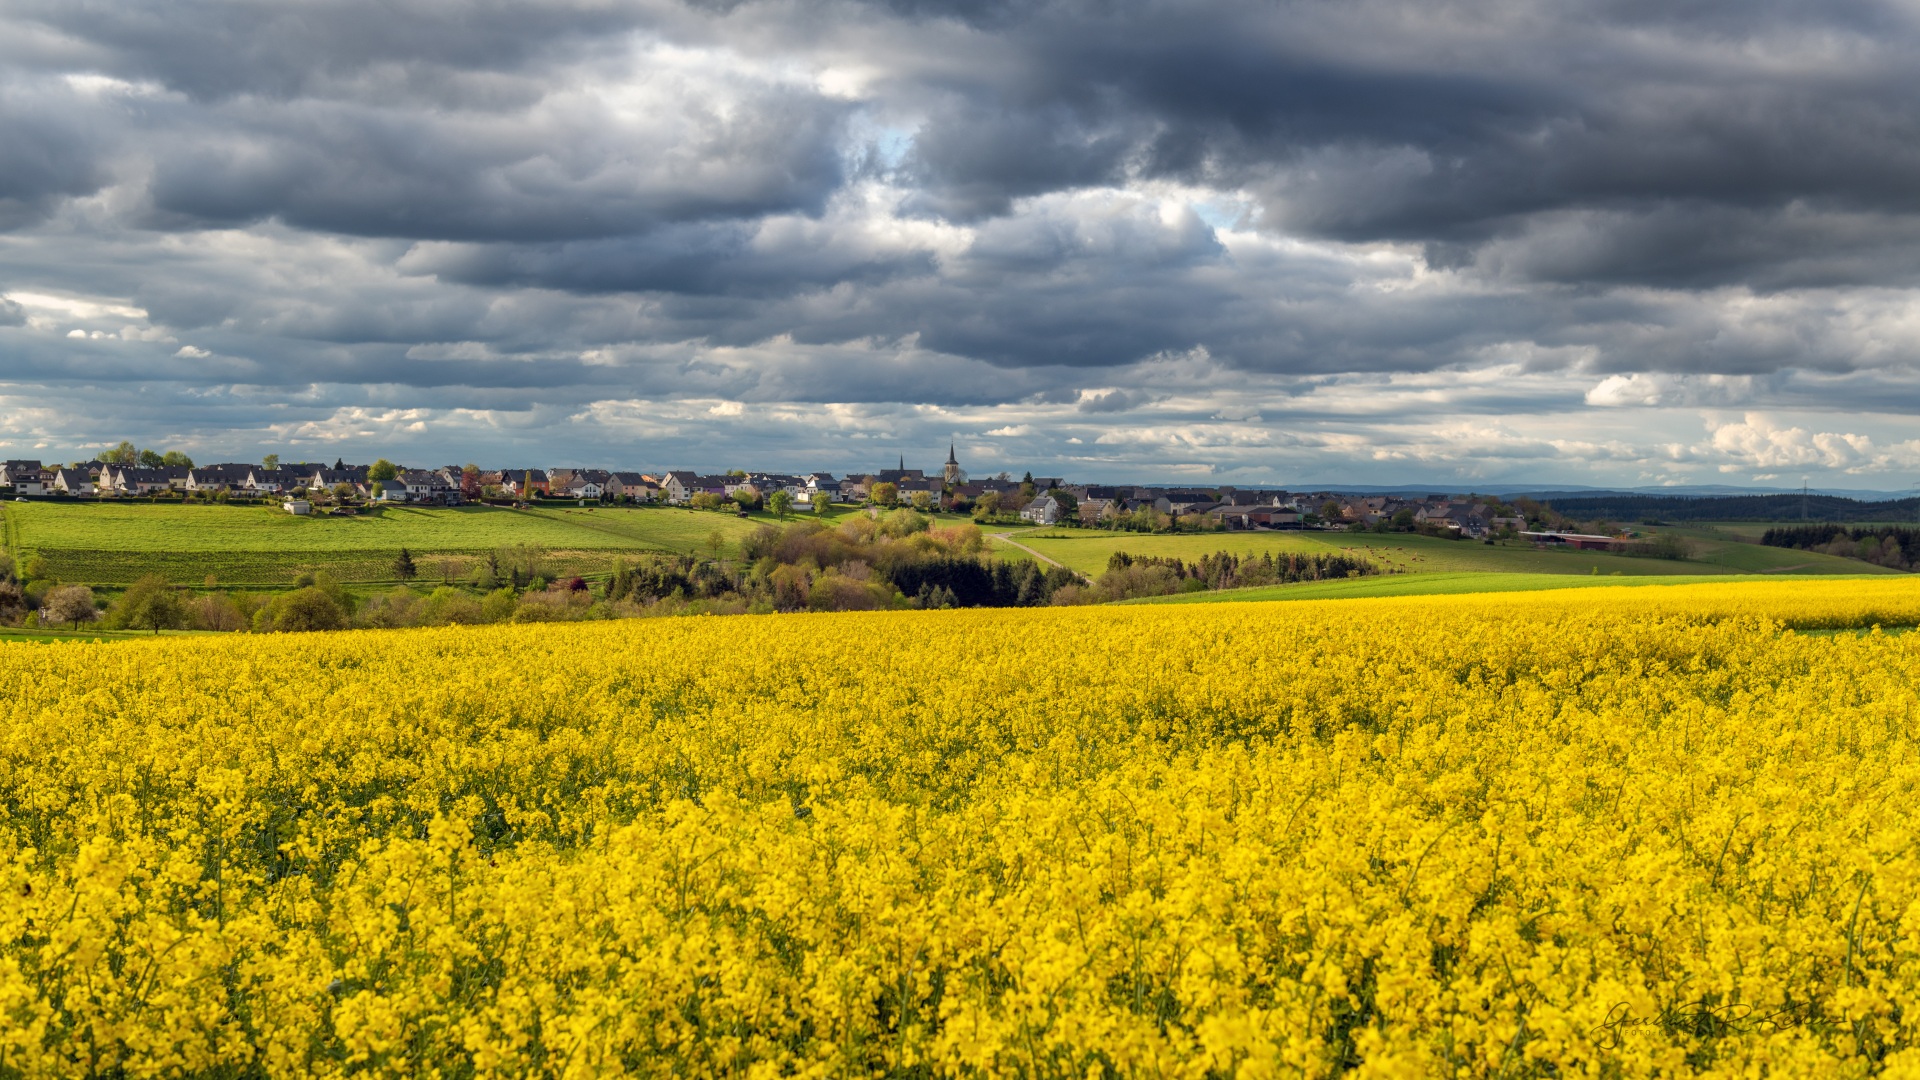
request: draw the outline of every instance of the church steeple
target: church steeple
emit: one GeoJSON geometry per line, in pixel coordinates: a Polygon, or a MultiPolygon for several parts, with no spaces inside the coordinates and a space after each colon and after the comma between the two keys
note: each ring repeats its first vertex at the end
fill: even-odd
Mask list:
{"type": "Polygon", "coordinates": [[[902,454],[899,459],[898,470],[904,473],[904,457],[902,454]]]}
{"type": "Polygon", "coordinates": [[[947,464],[952,465],[957,465],[957,460],[955,456],[954,444],[950,442],[949,457],[947,460],[947,464]]]}
{"type": "Polygon", "coordinates": [[[948,487],[957,486],[962,482],[963,476],[955,454],[954,446],[950,441],[949,455],[943,471],[943,481],[948,487]]]}

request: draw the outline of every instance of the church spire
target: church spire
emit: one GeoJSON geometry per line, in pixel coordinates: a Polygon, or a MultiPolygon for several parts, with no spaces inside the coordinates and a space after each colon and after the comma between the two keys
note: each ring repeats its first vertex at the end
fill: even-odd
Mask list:
{"type": "Polygon", "coordinates": [[[947,460],[947,464],[957,464],[957,460],[955,456],[954,444],[950,442],[949,457],[947,460]]]}

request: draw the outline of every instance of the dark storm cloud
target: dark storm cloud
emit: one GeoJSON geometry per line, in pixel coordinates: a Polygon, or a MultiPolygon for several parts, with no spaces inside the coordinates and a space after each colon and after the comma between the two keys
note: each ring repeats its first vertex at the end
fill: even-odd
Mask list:
{"type": "Polygon", "coordinates": [[[105,179],[98,161],[98,150],[73,123],[74,115],[60,116],[58,98],[27,88],[0,84],[0,229],[20,227],[42,219],[60,199],[95,192],[105,179]]]}
{"type": "MultiPolygon", "coordinates": [[[[1151,176],[1244,187],[1260,194],[1266,226],[1350,240],[1444,241],[1472,247],[1496,236],[1513,244],[1531,215],[1579,209],[1658,216],[1705,210],[1707,223],[1689,231],[1701,246],[1781,229],[1805,251],[1806,231],[1773,218],[1795,208],[1912,214],[1920,202],[1920,62],[1912,17],[1883,5],[1618,4],[1573,6],[1360,4],[1119,3],[1036,5],[1021,17],[979,20],[1014,55],[934,109],[910,163],[928,206],[964,212],[1002,212],[1012,199],[1046,188],[1151,176]]],[[[1710,284],[1771,261],[1765,244],[1735,244],[1747,257],[1699,260],[1699,277],[1654,250],[1640,263],[1621,245],[1601,273],[1710,284]]]]}
{"type": "MultiPolygon", "coordinates": [[[[414,411],[467,412],[472,431],[584,422],[711,444],[748,407],[861,407],[835,416],[837,438],[937,429],[919,410],[965,412],[982,454],[1017,445],[1346,448],[1362,432],[1411,454],[1440,452],[1390,429],[1446,415],[1560,415],[1616,408],[1878,407],[1911,412],[1920,375],[1920,15],[1892,3],[1520,3],[897,0],[0,0],[0,387],[117,388],[87,400],[132,411],[150,385],[183,424],[218,425],[256,409],[276,423],[422,439],[414,411]],[[1312,431],[1328,401],[1360,418],[1312,431]]],[[[1488,459],[1537,454],[1552,441],[1535,431],[1476,445],[1488,459]]],[[[806,429],[806,420],[765,413],[767,446],[806,429]]]]}
{"type": "Polygon", "coordinates": [[[126,78],[152,80],[202,101],[249,95],[288,100],[311,96],[331,96],[386,68],[372,88],[431,87],[458,73],[526,71],[563,50],[645,25],[646,4],[591,0],[553,0],[541,3],[467,2],[436,0],[390,3],[379,0],[22,0],[7,5],[13,20],[64,34],[64,47],[45,47],[63,67],[76,61],[126,78]]]}

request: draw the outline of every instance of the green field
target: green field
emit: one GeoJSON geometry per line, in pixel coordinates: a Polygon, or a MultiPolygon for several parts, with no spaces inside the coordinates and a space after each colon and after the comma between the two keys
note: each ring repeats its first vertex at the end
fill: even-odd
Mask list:
{"type": "MultiPolygon", "coordinates": [[[[641,552],[712,553],[716,533],[721,555],[730,554],[744,535],[773,518],[660,507],[388,507],[354,517],[295,517],[268,506],[34,502],[0,504],[7,547],[17,558],[41,555],[54,579],[112,587],[155,573],[181,584],[282,588],[304,572],[323,571],[346,584],[369,585],[393,581],[393,561],[403,546],[413,554],[420,582],[463,580],[493,551],[524,545],[539,550],[541,572],[549,576],[605,574],[616,559],[641,552]]],[[[1830,555],[1758,546],[1756,528],[1706,525],[1671,529],[1695,545],[1694,558],[1676,561],[1537,547],[1521,542],[1490,545],[1414,535],[1331,532],[1256,532],[1156,534],[992,526],[994,554],[1004,559],[1029,559],[1011,540],[1092,578],[1104,571],[1113,552],[1194,560],[1220,550],[1236,554],[1341,553],[1366,557],[1396,575],[1505,575],[1620,578],[1668,578],[1715,574],[1867,574],[1896,572],[1830,555]]],[[[863,511],[844,507],[831,514],[835,519],[863,511]]]]}
{"type": "MultiPolygon", "coordinates": [[[[1626,587],[1707,583],[1727,580],[1727,575],[1679,574],[1641,577],[1489,572],[1441,572],[1437,573],[1399,574],[1185,594],[1121,601],[1128,604],[1162,604],[1339,599],[1369,597],[1531,591],[1573,588],[1626,587]]],[[[1835,579],[1838,575],[1780,575],[1779,580],[1835,579]]]]}
{"type": "Polygon", "coordinates": [[[730,514],[659,507],[547,507],[530,509],[390,507],[355,517],[295,517],[275,508],[109,503],[1,503],[8,546],[16,557],[42,556],[55,579],[93,584],[125,584],[154,572],[179,583],[200,584],[210,575],[221,585],[284,586],[304,571],[325,571],[343,582],[368,583],[393,579],[392,564],[401,547],[413,553],[421,579],[465,576],[491,551],[523,544],[543,550],[543,564],[556,573],[591,574],[605,571],[623,552],[710,552],[709,537],[718,532],[726,550],[769,517],[740,518],[730,514]]]}
{"type": "MultiPolygon", "coordinates": [[[[1149,534],[1054,529],[1029,531],[1012,539],[1080,573],[1097,577],[1117,550],[1136,556],[1176,557],[1189,561],[1221,550],[1241,555],[1301,553],[1342,553],[1368,558],[1390,571],[1409,573],[1494,573],[1560,575],[1614,575],[1637,577],[1728,573],[1865,574],[1897,572],[1836,556],[1760,546],[1726,536],[1696,539],[1696,557],[1682,561],[1633,557],[1600,552],[1538,548],[1525,541],[1495,544],[1403,534],[1324,532],[1261,532],[1149,534]]],[[[1028,557],[1004,542],[996,541],[997,552],[1008,558],[1028,557]]]]}

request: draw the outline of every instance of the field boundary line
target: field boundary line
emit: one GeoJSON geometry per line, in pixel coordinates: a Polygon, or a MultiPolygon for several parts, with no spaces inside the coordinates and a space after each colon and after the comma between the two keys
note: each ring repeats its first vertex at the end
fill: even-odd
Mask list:
{"type": "Polygon", "coordinates": [[[1089,576],[1064,565],[1053,558],[1012,539],[1010,533],[990,533],[990,538],[1003,542],[1015,548],[1028,553],[1040,561],[1058,568],[1066,569],[1076,577],[1082,580],[1092,580],[1089,576]]]}

